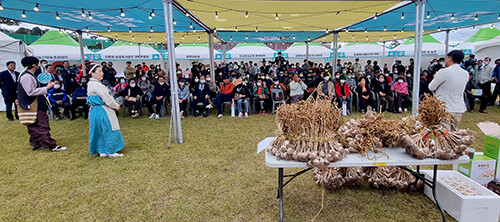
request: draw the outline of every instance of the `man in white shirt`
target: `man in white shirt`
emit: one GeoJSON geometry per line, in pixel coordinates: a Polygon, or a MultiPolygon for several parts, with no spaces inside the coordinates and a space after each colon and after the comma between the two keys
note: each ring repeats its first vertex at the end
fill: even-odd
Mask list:
{"type": "Polygon", "coordinates": [[[466,107],[463,94],[468,81],[469,75],[467,71],[463,70],[460,66],[464,58],[463,52],[458,50],[452,50],[447,55],[445,62],[446,68],[440,70],[435,74],[434,79],[429,83],[429,88],[438,98],[446,103],[447,110],[451,115],[451,121],[445,121],[441,122],[441,125],[448,130],[453,131],[457,131],[462,114],[466,111],[466,107]]]}
{"type": "Polygon", "coordinates": [[[475,69],[475,81],[480,88],[482,89],[483,97],[481,97],[481,105],[479,111],[479,112],[483,113],[487,113],[486,109],[490,99],[492,95],[491,94],[491,84],[493,77],[493,71],[494,67],[488,63],[490,63],[492,58],[486,57],[483,62],[482,60],[478,60],[477,65],[474,69],[475,69]]]}
{"type": "Polygon", "coordinates": [[[356,57],[355,62],[353,65],[354,72],[359,73],[357,72],[362,72],[363,70],[362,71],[362,66],[359,62],[359,58],[357,58],[356,57]]]}

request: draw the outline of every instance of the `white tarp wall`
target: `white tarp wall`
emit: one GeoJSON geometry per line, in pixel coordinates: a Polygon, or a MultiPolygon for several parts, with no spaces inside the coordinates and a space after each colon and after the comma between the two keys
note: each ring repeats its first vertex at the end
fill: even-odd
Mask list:
{"type": "Polygon", "coordinates": [[[371,43],[349,43],[345,45],[338,50],[339,54],[338,58],[373,58],[387,56],[388,52],[387,48],[385,51],[385,56],[384,53],[384,46],[378,44],[378,43],[373,42],[371,43]]]}
{"type": "MultiPolygon", "coordinates": [[[[208,44],[200,44],[196,43],[194,44],[182,44],[178,45],[175,49],[175,52],[176,60],[208,60],[210,59],[209,50],[208,44]]],[[[219,60],[217,59],[222,59],[222,54],[214,49],[214,59],[219,60]]]]}
{"type": "Polygon", "coordinates": [[[277,54],[277,51],[274,50],[266,46],[265,44],[261,43],[238,43],[233,49],[229,50],[226,54],[226,58],[229,59],[234,59],[239,61],[241,60],[248,59],[252,60],[256,59],[258,60],[267,59],[265,60],[274,58],[277,54]]]}
{"type": "Polygon", "coordinates": [[[475,54],[477,59],[484,59],[485,57],[489,57],[492,59],[492,63],[495,60],[500,58],[500,37],[496,37],[496,38],[486,41],[476,45],[475,48],[475,54]]]}
{"type": "MultiPolygon", "coordinates": [[[[333,51],[325,47],[319,43],[317,42],[310,42],[309,45],[309,56],[308,54],[309,59],[328,58],[330,58],[333,51]]],[[[305,59],[306,57],[306,43],[294,43],[287,49],[283,52],[283,56],[286,58],[291,59],[305,59]]]]}

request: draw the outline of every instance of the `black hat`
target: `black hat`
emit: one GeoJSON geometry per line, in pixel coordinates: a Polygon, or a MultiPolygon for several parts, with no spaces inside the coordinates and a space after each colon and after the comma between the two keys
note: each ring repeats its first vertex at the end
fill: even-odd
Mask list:
{"type": "Polygon", "coordinates": [[[23,67],[30,68],[36,64],[40,63],[39,62],[38,58],[32,56],[28,56],[26,57],[21,60],[21,65],[22,63],[23,67]]]}
{"type": "Polygon", "coordinates": [[[271,80],[276,81],[278,81],[278,79],[279,78],[275,77],[271,80]]]}
{"type": "Polygon", "coordinates": [[[180,77],[179,82],[186,82],[186,79],[182,78],[181,79],[180,77]]]}
{"type": "Polygon", "coordinates": [[[341,79],[345,80],[346,79],[345,75],[341,75],[339,79],[340,79],[343,80],[341,79]]]}

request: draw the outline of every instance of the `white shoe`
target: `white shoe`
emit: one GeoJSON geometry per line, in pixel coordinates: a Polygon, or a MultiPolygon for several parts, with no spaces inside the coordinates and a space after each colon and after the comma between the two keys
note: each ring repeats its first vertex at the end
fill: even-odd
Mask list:
{"type": "Polygon", "coordinates": [[[208,109],[212,109],[214,107],[212,106],[214,105],[210,104],[205,107],[208,109]]]}
{"type": "Polygon", "coordinates": [[[112,154],[108,154],[108,156],[113,158],[118,157],[122,157],[123,155],[124,154],[114,153],[112,154]]]}
{"type": "Polygon", "coordinates": [[[218,118],[222,118],[223,116],[223,114],[220,114],[216,117],[218,118]]]}
{"type": "Polygon", "coordinates": [[[401,107],[400,109],[399,107],[398,110],[401,114],[402,110],[401,107]]]}
{"type": "Polygon", "coordinates": [[[404,108],[404,112],[408,112],[408,109],[406,108],[404,108]]]}
{"type": "Polygon", "coordinates": [[[101,153],[100,152],[99,157],[107,157],[108,155],[109,154],[101,153]]]}
{"type": "Polygon", "coordinates": [[[152,116],[148,117],[151,119],[155,118],[155,115],[157,114],[154,113],[150,115],[152,116]]]}
{"type": "Polygon", "coordinates": [[[157,113],[155,116],[156,119],[159,119],[160,117],[157,113]]]}
{"type": "Polygon", "coordinates": [[[67,147],[66,147],[57,146],[50,151],[55,152],[67,150],[67,147]]]}

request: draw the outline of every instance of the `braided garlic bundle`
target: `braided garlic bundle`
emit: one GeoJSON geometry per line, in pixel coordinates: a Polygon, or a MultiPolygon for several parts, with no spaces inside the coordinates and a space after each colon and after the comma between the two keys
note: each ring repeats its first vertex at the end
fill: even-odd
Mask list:
{"type": "Polygon", "coordinates": [[[439,126],[436,130],[435,149],[436,149],[435,154],[436,158],[448,160],[451,159],[456,159],[463,155],[468,146],[472,145],[474,141],[474,132],[470,130],[466,129],[462,129],[457,131],[450,132],[439,126]]]}
{"type": "Polygon", "coordinates": [[[385,187],[388,188],[395,188],[401,190],[406,188],[415,181],[415,178],[408,172],[398,167],[394,166],[387,166],[385,167],[367,167],[363,168],[364,171],[369,183],[373,186],[377,188],[385,187]]]}
{"type": "Polygon", "coordinates": [[[434,146],[429,136],[431,130],[425,127],[421,132],[411,135],[405,135],[401,138],[400,145],[406,148],[406,152],[412,156],[419,159],[432,158],[434,157],[434,146]]]}
{"type": "Polygon", "coordinates": [[[339,188],[343,186],[355,186],[360,184],[363,180],[363,173],[360,167],[341,167],[339,168],[315,168],[314,175],[315,183],[319,184],[325,188],[330,190],[334,190],[339,188]]]}
{"type": "Polygon", "coordinates": [[[303,162],[307,162],[309,166],[323,167],[327,166],[332,162],[339,161],[348,154],[348,150],[343,148],[342,144],[338,143],[338,130],[342,124],[343,118],[339,109],[331,104],[329,100],[318,100],[314,101],[312,99],[293,104],[286,104],[278,107],[276,115],[277,133],[277,138],[271,142],[267,150],[279,159],[292,160],[303,162]]]}

